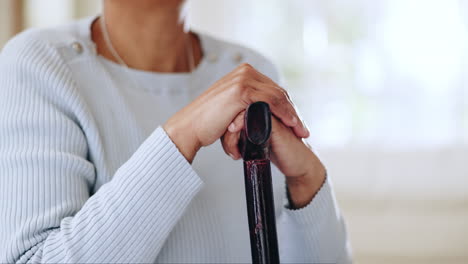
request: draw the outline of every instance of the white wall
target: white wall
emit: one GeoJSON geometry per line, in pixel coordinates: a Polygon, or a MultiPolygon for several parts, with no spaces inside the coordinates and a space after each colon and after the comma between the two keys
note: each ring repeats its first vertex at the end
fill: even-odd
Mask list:
{"type": "Polygon", "coordinates": [[[321,156],[328,168],[329,175],[332,177],[339,202],[346,218],[356,259],[363,263],[468,263],[468,184],[467,147],[453,147],[421,150],[395,151],[356,148],[322,151],[321,156]]]}

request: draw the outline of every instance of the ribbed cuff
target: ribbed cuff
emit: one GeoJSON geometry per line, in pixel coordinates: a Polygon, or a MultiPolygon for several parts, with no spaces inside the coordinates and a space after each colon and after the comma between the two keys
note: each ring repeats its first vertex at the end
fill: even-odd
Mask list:
{"type": "Polygon", "coordinates": [[[180,152],[177,147],[168,136],[162,127],[158,127],[144,142],[128,161],[122,166],[116,174],[116,178],[123,174],[126,179],[122,179],[126,185],[133,183],[138,186],[144,187],[146,184],[150,184],[156,181],[164,181],[167,185],[156,187],[166,190],[170,188],[174,188],[181,191],[182,196],[186,196],[199,190],[203,183],[201,179],[193,169],[191,165],[180,152]]]}
{"type": "Polygon", "coordinates": [[[343,220],[339,212],[335,197],[328,176],[323,185],[311,202],[305,207],[298,209],[284,209],[282,217],[283,239],[283,262],[302,263],[349,263],[344,260],[350,259],[346,246],[347,241],[346,230],[343,220]]]}
{"type": "Polygon", "coordinates": [[[332,220],[336,222],[338,218],[337,217],[339,214],[337,208],[336,200],[332,191],[328,176],[324,183],[317,193],[313,199],[307,206],[297,209],[293,209],[285,208],[285,212],[297,223],[302,226],[306,227],[317,226],[324,222],[332,220]]]}

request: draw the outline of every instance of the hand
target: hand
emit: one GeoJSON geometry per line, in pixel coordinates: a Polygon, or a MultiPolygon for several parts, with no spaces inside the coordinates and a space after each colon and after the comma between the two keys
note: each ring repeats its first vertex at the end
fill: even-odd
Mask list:
{"type": "MultiPolygon", "coordinates": [[[[317,157],[312,151],[309,146],[288,127],[283,124],[276,118],[272,116],[271,153],[271,160],[286,177],[286,181],[289,189],[291,199],[294,207],[298,208],[303,207],[309,203],[321,187],[325,179],[325,168],[317,157]]],[[[238,148],[238,144],[240,133],[244,125],[244,118],[245,112],[241,112],[236,118],[222,137],[222,144],[225,152],[234,159],[240,159],[241,155],[238,148]]]]}
{"type": "Polygon", "coordinates": [[[170,118],[163,127],[168,135],[184,156],[190,162],[192,162],[197,152],[201,147],[209,145],[213,143],[223,135],[233,120],[252,103],[258,101],[263,101],[269,104],[272,112],[286,127],[291,128],[297,137],[308,137],[309,133],[307,129],[301,122],[285,90],[280,87],[267,77],[257,71],[251,66],[247,64],[242,64],[231,72],[218,81],[192,102],[170,118]]]}

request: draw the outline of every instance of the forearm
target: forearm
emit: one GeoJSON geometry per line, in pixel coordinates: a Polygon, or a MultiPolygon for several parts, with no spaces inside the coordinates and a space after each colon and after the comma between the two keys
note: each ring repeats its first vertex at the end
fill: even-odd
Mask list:
{"type": "Polygon", "coordinates": [[[22,159],[11,159],[11,163],[0,163],[0,174],[5,170],[12,171],[14,164],[24,164],[23,170],[18,170],[11,177],[9,184],[21,186],[21,192],[6,192],[1,194],[0,198],[16,203],[15,208],[27,208],[32,205],[25,199],[21,199],[20,193],[39,193],[38,196],[47,197],[44,210],[35,210],[24,217],[40,224],[31,226],[25,221],[18,222],[19,228],[10,225],[18,214],[12,213],[0,218],[0,224],[5,224],[9,231],[3,235],[9,243],[0,248],[0,262],[108,262],[152,262],[165,242],[167,237],[186,209],[191,200],[201,188],[202,181],[165,134],[162,128],[158,128],[140,147],[131,158],[118,169],[112,180],[105,184],[91,197],[84,197],[87,189],[85,180],[93,170],[92,166],[83,159],[68,153],[59,156],[54,161],[47,160],[32,167],[27,155],[13,155],[22,159]],[[30,178],[34,170],[46,172],[39,175],[45,186],[51,186],[45,189],[38,186],[32,187],[19,180],[30,178]],[[69,179],[59,184],[52,184],[60,178],[69,179]],[[53,166],[45,166],[41,164],[53,164],[53,166]]]}

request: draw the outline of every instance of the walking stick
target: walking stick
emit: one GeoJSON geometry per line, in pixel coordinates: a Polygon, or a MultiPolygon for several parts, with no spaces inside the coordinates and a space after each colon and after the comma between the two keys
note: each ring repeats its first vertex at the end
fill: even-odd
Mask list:
{"type": "Polygon", "coordinates": [[[245,115],[245,124],[240,136],[239,147],[244,163],[245,186],[248,218],[250,234],[251,251],[253,263],[279,263],[279,257],[274,206],[274,200],[271,175],[270,160],[269,156],[270,152],[271,114],[268,104],[263,102],[257,102],[250,105],[247,109],[245,115]]]}

